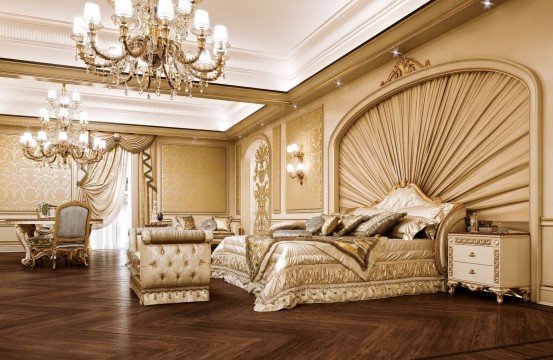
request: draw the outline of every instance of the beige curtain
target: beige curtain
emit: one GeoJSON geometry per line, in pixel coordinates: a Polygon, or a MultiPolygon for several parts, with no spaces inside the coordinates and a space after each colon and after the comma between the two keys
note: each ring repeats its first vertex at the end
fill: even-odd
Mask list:
{"type": "Polygon", "coordinates": [[[528,221],[529,181],[529,94],[523,83],[510,76],[493,72],[467,72],[434,79],[400,92],[371,108],[355,122],[342,139],[339,149],[339,182],[340,208],[345,209],[364,205],[383,198],[391,186],[404,179],[417,183],[429,196],[439,196],[445,201],[463,202],[467,208],[478,211],[493,220],[495,216],[507,220],[528,221]]]}
{"type": "Polygon", "coordinates": [[[86,201],[90,203],[95,217],[104,219],[103,226],[108,225],[117,215],[121,207],[126,183],[127,161],[130,161],[129,153],[138,155],[140,159],[139,164],[139,197],[138,201],[139,211],[139,227],[149,222],[153,200],[156,192],[152,153],[155,146],[155,135],[145,135],[118,133],[91,132],[91,136],[103,138],[106,142],[108,152],[104,159],[98,163],[82,168],[86,175],[78,182],[78,196],[81,201],[86,201]]]}
{"type": "Polygon", "coordinates": [[[118,146],[107,153],[100,162],[82,168],[85,174],[78,184],[78,196],[79,200],[89,203],[92,209],[93,217],[103,219],[102,227],[109,225],[118,214],[122,204],[126,184],[127,172],[127,162],[129,159],[129,153],[118,146]]]}

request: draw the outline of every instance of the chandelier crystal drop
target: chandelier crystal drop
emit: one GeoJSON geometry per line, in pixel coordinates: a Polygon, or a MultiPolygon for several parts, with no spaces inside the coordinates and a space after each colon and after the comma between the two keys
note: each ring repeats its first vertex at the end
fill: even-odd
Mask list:
{"type": "Polygon", "coordinates": [[[64,84],[59,95],[54,89],[49,90],[47,96],[48,106],[39,110],[40,125],[41,129],[34,136],[28,129],[20,138],[20,142],[24,156],[29,159],[42,163],[43,166],[47,164],[52,165],[56,160],[59,167],[68,165],[68,161],[72,158],[79,164],[83,165],[99,162],[106,152],[106,141],[92,136],[92,144],[87,130],[88,121],[87,114],[80,109],[81,97],[79,92],[68,93],[64,84]]]}
{"type": "Polygon", "coordinates": [[[112,44],[104,50],[99,47],[97,41],[97,32],[103,28],[100,10],[96,3],[86,3],[83,16],[74,18],[72,39],[76,41],[77,56],[86,64],[88,71],[103,77],[112,85],[125,85],[126,93],[129,84],[134,77],[139,93],[155,88],[156,95],[160,96],[163,79],[167,80],[172,98],[182,90],[191,97],[193,87],[199,87],[201,92],[211,82],[223,77],[229,47],[227,27],[216,24],[212,32],[208,12],[195,8],[202,0],[108,0],[114,11],[112,19],[119,30],[119,42],[112,44]],[[196,45],[192,46],[186,42],[190,32],[196,37],[196,45]]]}

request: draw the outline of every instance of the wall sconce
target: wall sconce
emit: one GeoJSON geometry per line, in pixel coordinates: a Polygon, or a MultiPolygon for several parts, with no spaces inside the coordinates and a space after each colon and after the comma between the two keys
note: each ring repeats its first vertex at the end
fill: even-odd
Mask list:
{"type": "Polygon", "coordinates": [[[287,166],[287,171],[292,179],[298,179],[301,186],[305,178],[304,154],[302,150],[302,145],[298,146],[297,144],[292,144],[287,146],[287,152],[291,157],[296,159],[296,165],[289,163],[287,166]]]}

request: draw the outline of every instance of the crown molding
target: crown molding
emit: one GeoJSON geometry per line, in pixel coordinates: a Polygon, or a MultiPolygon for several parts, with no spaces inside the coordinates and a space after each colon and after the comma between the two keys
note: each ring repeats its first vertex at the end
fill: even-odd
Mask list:
{"type": "MultiPolygon", "coordinates": [[[[115,123],[99,122],[92,119],[89,123],[88,130],[98,131],[126,133],[139,134],[149,134],[159,136],[171,137],[188,138],[193,140],[200,139],[211,140],[228,141],[228,138],[224,132],[203,130],[185,129],[154,126],[131,125],[115,123]]],[[[29,128],[38,129],[39,122],[36,117],[0,114],[0,129],[6,129],[19,135],[23,128],[29,128]]]]}

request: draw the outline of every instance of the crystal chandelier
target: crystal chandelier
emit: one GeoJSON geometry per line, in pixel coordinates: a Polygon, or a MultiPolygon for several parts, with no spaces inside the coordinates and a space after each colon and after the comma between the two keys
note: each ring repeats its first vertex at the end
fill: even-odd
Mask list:
{"type": "Polygon", "coordinates": [[[106,152],[106,145],[105,140],[93,137],[91,145],[87,128],[87,115],[80,110],[81,99],[79,92],[68,93],[64,83],[60,96],[53,90],[48,90],[48,107],[40,109],[41,130],[34,136],[28,130],[20,137],[20,141],[24,156],[32,160],[40,162],[44,165],[53,163],[57,160],[59,166],[68,164],[68,160],[72,158],[79,164],[90,164],[100,161],[106,152]]]}
{"type": "Polygon", "coordinates": [[[138,87],[139,94],[154,87],[159,97],[162,79],[166,79],[171,90],[171,98],[184,88],[184,92],[191,97],[192,87],[199,87],[201,92],[212,81],[224,76],[224,71],[227,51],[230,46],[226,26],[218,25],[211,30],[208,12],[194,9],[202,0],[158,0],[157,0],[107,0],[114,9],[115,15],[111,18],[119,29],[119,42],[100,50],[97,41],[97,32],[102,29],[100,10],[96,3],[86,3],[83,17],[75,17],[74,22],[72,39],[76,41],[77,56],[86,64],[87,70],[105,78],[112,85],[124,85],[127,95],[129,82],[134,78],[138,87]],[[196,45],[194,50],[185,41],[189,34],[189,30],[196,38],[196,45]],[[208,38],[212,34],[212,41],[208,45],[208,38]]]}

